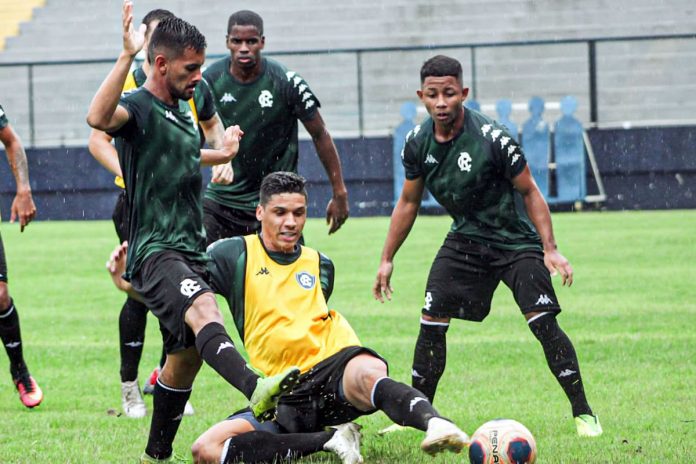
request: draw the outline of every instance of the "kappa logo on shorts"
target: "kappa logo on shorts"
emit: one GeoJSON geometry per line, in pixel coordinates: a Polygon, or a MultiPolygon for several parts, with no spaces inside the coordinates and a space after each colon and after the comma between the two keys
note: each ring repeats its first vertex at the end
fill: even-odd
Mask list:
{"type": "Polygon", "coordinates": [[[299,285],[304,289],[309,290],[313,288],[315,284],[316,280],[315,276],[305,271],[296,273],[296,279],[299,285]]]}
{"type": "Polygon", "coordinates": [[[541,294],[535,304],[538,305],[546,305],[553,304],[553,301],[545,294],[541,294]]]}
{"type": "Polygon", "coordinates": [[[200,284],[194,280],[188,278],[181,281],[180,286],[180,291],[184,296],[189,297],[193,296],[196,293],[201,290],[200,284]]]}

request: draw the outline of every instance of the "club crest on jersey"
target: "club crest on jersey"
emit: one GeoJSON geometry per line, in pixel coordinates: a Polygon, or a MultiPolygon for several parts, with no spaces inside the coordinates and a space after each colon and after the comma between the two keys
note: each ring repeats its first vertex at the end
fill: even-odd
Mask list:
{"type": "Polygon", "coordinates": [[[297,272],[295,276],[299,285],[306,290],[310,290],[314,287],[316,280],[315,276],[305,271],[297,272]]]}
{"type": "Polygon", "coordinates": [[[461,152],[460,154],[457,162],[460,169],[463,173],[463,171],[470,172],[472,168],[472,160],[471,155],[467,152],[461,152]]]}
{"type": "Polygon", "coordinates": [[[263,108],[269,108],[273,106],[273,96],[270,91],[266,90],[262,90],[258,98],[259,105],[263,108]]]}

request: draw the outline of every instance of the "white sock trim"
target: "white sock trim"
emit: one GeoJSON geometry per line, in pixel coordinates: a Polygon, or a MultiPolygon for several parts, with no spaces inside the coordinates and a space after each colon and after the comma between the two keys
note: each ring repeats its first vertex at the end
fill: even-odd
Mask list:
{"type": "Polygon", "coordinates": [[[192,387],[186,388],[177,388],[171,387],[166,385],[161,382],[159,376],[156,383],[163,388],[170,391],[183,393],[186,392],[190,392],[192,391],[192,387]]]}
{"type": "Polygon", "coordinates": [[[0,314],[0,319],[2,319],[10,316],[15,309],[13,304],[8,309],[4,314],[0,314]]]}
{"type": "Polygon", "coordinates": [[[372,388],[372,389],[370,396],[370,400],[371,404],[375,409],[376,407],[376,406],[374,402],[374,397],[377,386],[379,382],[385,379],[390,378],[386,376],[380,378],[376,380],[372,388]]]}
{"type": "Polygon", "coordinates": [[[529,325],[530,324],[534,321],[546,315],[551,314],[553,313],[549,312],[543,312],[539,314],[538,314],[527,320],[527,324],[529,325]]]}
{"type": "Polygon", "coordinates": [[[426,320],[422,318],[421,317],[420,322],[422,325],[435,326],[449,326],[449,323],[432,321],[426,320]]]}
{"type": "Polygon", "coordinates": [[[224,463],[232,438],[228,438],[224,443],[222,451],[220,458],[220,464],[224,464],[224,463]]]}

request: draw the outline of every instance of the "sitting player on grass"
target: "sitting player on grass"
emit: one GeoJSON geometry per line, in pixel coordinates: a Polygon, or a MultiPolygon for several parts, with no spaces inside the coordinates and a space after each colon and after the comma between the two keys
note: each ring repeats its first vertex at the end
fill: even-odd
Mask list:
{"type": "MultiPolygon", "coordinates": [[[[445,450],[460,452],[470,440],[457,426],[440,415],[420,391],[389,378],[386,361],[371,349],[363,347],[349,323],[337,312],[328,308],[327,301],[333,289],[334,267],[327,257],[310,248],[298,245],[306,221],[307,199],[304,178],[294,173],[278,172],[269,175],[262,181],[260,202],[255,214],[261,223],[261,233],[216,241],[208,250],[211,288],[226,298],[252,364],[266,375],[274,375],[292,365],[300,366],[302,375],[291,391],[280,397],[275,420],[260,423],[248,410],[239,411],[206,431],[193,443],[192,452],[196,463],[273,462],[291,457],[296,458],[323,450],[335,452],[346,463],[361,463],[359,427],[349,421],[381,409],[395,423],[427,431],[420,448],[431,455],[445,450]]],[[[112,253],[109,269],[116,285],[127,292],[130,285],[120,277],[125,265],[127,244],[112,253]]]]}

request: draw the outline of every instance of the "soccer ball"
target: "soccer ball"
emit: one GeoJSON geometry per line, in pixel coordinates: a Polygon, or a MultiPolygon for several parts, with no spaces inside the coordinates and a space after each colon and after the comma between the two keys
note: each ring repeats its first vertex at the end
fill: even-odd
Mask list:
{"type": "Polygon", "coordinates": [[[497,419],[485,423],[477,429],[471,438],[471,444],[469,448],[469,458],[471,464],[531,464],[535,462],[537,453],[535,439],[529,430],[519,422],[509,419],[497,419]]]}

